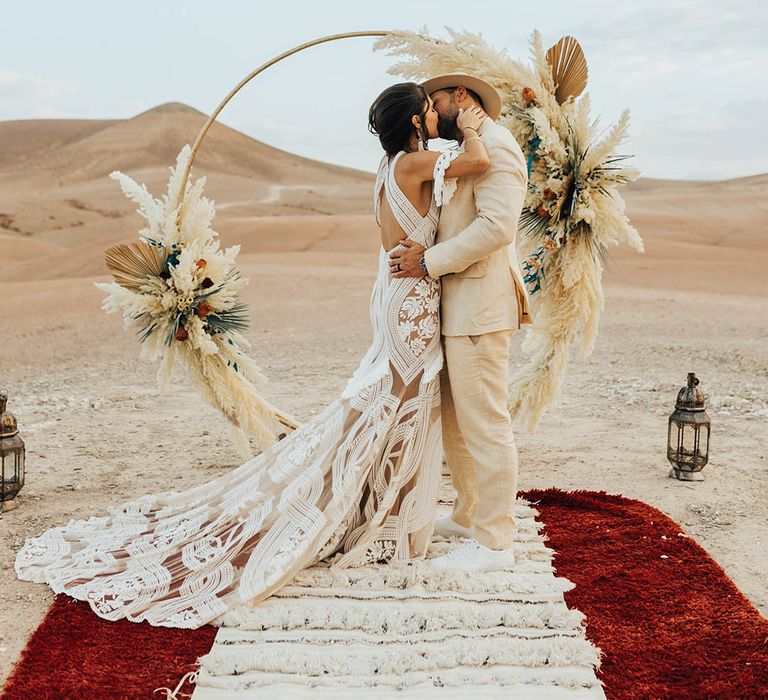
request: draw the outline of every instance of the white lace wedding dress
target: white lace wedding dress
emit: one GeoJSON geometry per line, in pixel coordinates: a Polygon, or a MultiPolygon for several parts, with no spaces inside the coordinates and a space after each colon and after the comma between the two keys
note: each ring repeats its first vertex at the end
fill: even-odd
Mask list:
{"type": "MultiPolygon", "coordinates": [[[[191,489],[152,494],[109,508],[109,515],[73,521],[27,540],[15,559],[15,572],[20,579],[48,583],[53,590],[87,602],[99,616],[112,620],[123,618],[156,626],[193,628],[216,623],[228,608],[267,597],[305,567],[333,554],[332,567],[409,561],[423,557],[431,539],[442,463],[439,374],[443,362],[439,323],[439,282],[428,277],[391,278],[387,253],[382,246],[370,307],[373,342],[340,397],[286,438],[229,473],[191,489]]],[[[456,181],[444,180],[444,171],[457,152],[445,151],[435,166],[435,194],[424,218],[397,187],[393,171],[402,151],[391,160],[381,159],[374,194],[375,217],[380,224],[380,194],[382,187],[393,215],[410,239],[429,247],[435,241],[440,198],[450,196],[456,181]]]]}

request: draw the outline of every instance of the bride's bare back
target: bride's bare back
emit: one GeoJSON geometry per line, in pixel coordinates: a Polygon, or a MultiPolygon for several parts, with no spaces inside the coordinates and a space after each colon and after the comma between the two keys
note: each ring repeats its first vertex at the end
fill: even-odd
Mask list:
{"type": "MultiPolygon", "coordinates": [[[[408,232],[404,231],[393,212],[382,188],[379,198],[380,214],[380,228],[382,245],[387,252],[391,250],[404,238],[408,237],[408,232]]],[[[409,200],[418,214],[424,218],[428,214],[433,196],[433,181],[401,183],[399,175],[396,171],[394,175],[396,184],[405,197],[409,200]],[[413,193],[415,189],[414,184],[418,187],[417,192],[418,196],[414,198],[413,193]]]]}

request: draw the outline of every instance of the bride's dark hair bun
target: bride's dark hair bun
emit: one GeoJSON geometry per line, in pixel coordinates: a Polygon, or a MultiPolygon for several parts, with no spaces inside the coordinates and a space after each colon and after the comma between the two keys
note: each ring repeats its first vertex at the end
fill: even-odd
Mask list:
{"type": "Polygon", "coordinates": [[[407,145],[415,129],[411,120],[414,115],[420,115],[422,126],[421,140],[427,141],[425,119],[428,102],[428,96],[425,89],[420,84],[413,82],[406,82],[393,85],[385,89],[374,101],[369,110],[369,131],[377,136],[383,148],[388,155],[393,155],[402,150],[407,150],[407,145]]]}

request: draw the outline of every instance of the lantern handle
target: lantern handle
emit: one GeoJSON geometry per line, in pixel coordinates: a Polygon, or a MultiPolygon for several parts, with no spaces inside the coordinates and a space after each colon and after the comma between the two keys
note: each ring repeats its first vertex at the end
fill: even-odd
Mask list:
{"type": "Polygon", "coordinates": [[[202,142],[210,127],[228,102],[238,91],[257,75],[278,62],[296,53],[316,45],[342,39],[359,37],[380,36],[387,36],[392,31],[359,31],[330,35],[307,42],[288,50],[268,61],[253,71],[239,82],[226,96],[210,116],[198,134],[193,146],[191,154],[182,178],[177,206],[178,208],[176,220],[177,230],[180,230],[181,211],[186,191],[186,187],[193,161],[202,142]]]}

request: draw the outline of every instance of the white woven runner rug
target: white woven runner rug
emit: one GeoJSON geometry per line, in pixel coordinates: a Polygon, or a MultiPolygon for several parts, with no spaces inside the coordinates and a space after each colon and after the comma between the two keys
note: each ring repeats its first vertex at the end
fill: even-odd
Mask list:
{"type": "MultiPolygon", "coordinates": [[[[600,651],[586,638],[583,613],[567,608],[562,594],[575,586],[571,581],[555,575],[538,511],[527,501],[519,498],[516,504],[517,535],[515,571],[477,574],[432,572],[423,564],[401,568],[383,566],[349,569],[338,575],[325,566],[306,569],[274,596],[258,604],[229,611],[209,653],[201,658],[192,700],[327,698],[335,700],[378,698],[547,698],[606,698],[595,672],[600,666],[600,651]]],[[[439,556],[462,542],[436,539],[427,556],[439,556]]]]}

